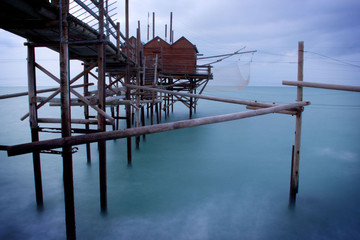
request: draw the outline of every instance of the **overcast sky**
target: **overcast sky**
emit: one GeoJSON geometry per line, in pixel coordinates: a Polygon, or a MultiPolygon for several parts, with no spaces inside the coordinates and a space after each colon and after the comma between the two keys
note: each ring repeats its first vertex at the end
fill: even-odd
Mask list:
{"type": "MultiPolygon", "coordinates": [[[[134,0],[130,0],[131,34],[135,34],[136,22],[141,20],[142,40],[146,42],[146,28],[148,20],[148,13],[150,13],[150,25],[152,25],[152,12],[156,12],[156,34],[165,39],[164,32],[166,23],[169,27],[170,17],[170,12],[173,12],[173,27],[175,34],[175,40],[183,35],[197,46],[198,50],[206,56],[233,52],[245,47],[244,51],[257,50],[254,55],[250,54],[230,58],[227,62],[233,62],[248,63],[251,59],[250,85],[271,85],[280,86],[282,80],[296,80],[297,72],[297,53],[298,41],[304,41],[305,51],[304,81],[310,81],[343,84],[360,85],[360,0],[228,0],[134,0]]],[[[0,37],[0,86],[9,85],[26,85],[26,48],[22,45],[25,40],[0,30],[0,37]]],[[[37,52],[38,61],[49,68],[58,71],[57,54],[40,48],[37,52]]],[[[124,0],[119,0],[117,4],[118,19],[124,32],[124,0]]],[[[52,85],[52,80],[44,80],[39,75],[40,81],[39,85],[52,85]]],[[[216,79],[217,84],[226,84],[226,79],[216,79]]],[[[242,75],[247,75],[246,70],[242,75]]]]}

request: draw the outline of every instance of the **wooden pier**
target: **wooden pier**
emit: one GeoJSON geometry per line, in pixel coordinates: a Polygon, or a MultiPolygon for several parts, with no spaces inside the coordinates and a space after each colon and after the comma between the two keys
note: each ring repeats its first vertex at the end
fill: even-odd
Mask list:
{"type": "MultiPolygon", "coordinates": [[[[174,95],[136,90],[124,87],[125,85],[148,86],[154,87],[164,86],[177,92],[193,92],[202,85],[202,91],[208,80],[212,79],[211,68],[207,67],[206,72],[200,73],[196,65],[197,49],[187,39],[185,46],[182,37],[171,48],[174,53],[164,55],[147,47],[159,39],[155,37],[146,44],[142,44],[140,33],[140,22],[137,31],[137,37],[129,37],[129,1],[125,0],[125,35],[120,30],[120,23],[115,23],[111,17],[111,11],[109,7],[115,1],[93,0],[36,0],[32,1],[16,0],[5,0],[0,2],[0,28],[27,39],[25,45],[28,50],[27,66],[28,70],[28,92],[2,96],[1,99],[28,95],[29,103],[29,112],[24,115],[21,120],[29,118],[30,122],[32,143],[40,143],[39,132],[43,131],[43,124],[54,123],[61,124],[55,129],[60,130],[62,140],[72,136],[72,132],[82,133],[87,140],[91,133],[106,132],[106,125],[112,125],[115,132],[120,129],[120,120],[126,121],[126,129],[132,128],[132,121],[136,119],[135,127],[145,126],[145,107],[153,125],[154,113],[158,124],[161,120],[162,108],[166,117],[176,101],[182,102],[189,107],[191,117],[193,109],[196,109],[196,102],[193,98],[187,99],[178,98],[174,100],[174,95]],[[60,53],[60,73],[58,77],[37,62],[35,51],[39,47],[44,47],[60,53]],[[37,90],[36,71],[41,71],[60,86],[42,91],[37,90]],[[39,116],[38,110],[46,104],[61,107],[61,116],[46,118],[39,116]],[[84,70],[70,80],[71,60],[80,60],[83,64],[84,70]],[[84,106],[84,119],[75,119],[71,117],[70,106],[84,106]],[[188,46],[191,50],[193,61],[186,61],[186,54],[179,58],[179,51],[185,52],[188,46]],[[89,77],[97,80],[97,91],[89,91],[89,77]],[[125,116],[120,116],[119,105],[125,105],[125,116]],[[74,123],[83,125],[83,129],[71,127],[74,123]],[[172,61],[168,67],[165,63],[172,54],[172,61]],[[97,116],[90,116],[90,107],[96,112],[97,116]],[[47,97],[40,96],[40,92],[49,92],[47,97]],[[75,88],[83,87],[82,93],[75,88]],[[96,124],[97,130],[89,126],[96,124]],[[107,113],[106,108],[110,108],[111,114],[107,113]],[[83,84],[77,83],[83,78],[83,84]]],[[[38,206],[42,207],[44,203],[42,187],[40,156],[42,152],[58,154],[62,154],[63,160],[67,239],[75,239],[76,235],[72,161],[73,146],[64,144],[61,152],[50,149],[33,150],[33,157],[36,199],[38,206]]],[[[103,212],[107,212],[106,153],[106,139],[98,139],[99,157],[100,207],[103,212]]],[[[130,134],[127,138],[127,151],[128,165],[132,162],[132,140],[130,134]]],[[[91,164],[90,141],[86,140],[87,162],[91,164]]],[[[136,146],[139,147],[140,137],[136,137],[136,146]]]]}

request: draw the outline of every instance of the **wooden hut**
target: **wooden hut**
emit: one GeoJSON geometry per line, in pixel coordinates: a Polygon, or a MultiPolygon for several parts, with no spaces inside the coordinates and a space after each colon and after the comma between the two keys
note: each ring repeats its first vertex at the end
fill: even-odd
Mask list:
{"type": "Polygon", "coordinates": [[[146,66],[149,67],[153,67],[155,62],[156,56],[158,57],[158,65],[163,65],[165,60],[164,58],[164,54],[167,55],[171,46],[170,44],[165,41],[161,38],[157,36],[153,39],[144,45],[144,55],[146,58],[146,66]]]}
{"type": "Polygon", "coordinates": [[[170,46],[169,52],[165,53],[164,54],[163,73],[175,73],[192,74],[196,73],[197,57],[198,50],[194,44],[184,37],[182,37],[170,46]]]}
{"type": "Polygon", "coordinates": [[[171,74],[192,74],[196,73],[197,55],[198,51],[195,45],[194,45],[188,40],[184,36],[171,45],[159,37],[156,37],[144,45],[144,55],[146,58],[148,68],[149,67],[154,65],[154,60],[158,55],[158,65],[164,74],[168,73],[171,74]]]}

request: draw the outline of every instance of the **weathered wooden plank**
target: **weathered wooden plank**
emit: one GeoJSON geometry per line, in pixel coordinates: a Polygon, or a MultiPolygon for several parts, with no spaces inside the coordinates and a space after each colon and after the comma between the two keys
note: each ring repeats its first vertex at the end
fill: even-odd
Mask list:
{"type": "Polygon", "coordinates": [[[351,91],[360,92],[360,86],[342,85],[334,84],[320,83],[310,82],[306,82],[300,81],[302,82],[296,81],[283,81],[282,84],[285,85],[303,87],[309,87],[316,88],[329,89],[336,90],[351,91]]]}
{"type": "MultiPolygon", "coordinates": [[[[72,117],[71,122],[71,123],[76,124],[91,124],[96,125],[98,124],[98,120],[92,119],[73,119],[72,117]]],[[[59,118],[38,118],[38,122],[41,123],[61,123],[61,119],[59,118]]],[[[107,125],[112,125],[112,123],[108,121],[107,120],[107,125]]]]}
{"type": "Polygon", "coordinates": [[[171,91],[159,88],[153,88],[142,86],[140,86],[125,84],[123,85],[129,88],[130,88],[146,90],[146,91],[159,92],[165,93],[176,96],[192,97],[198,99],[204,99],[214,101],[230,103],[252,106],[257,107],[268,107],[277,106],[273,104],[259,102],[255,101],[242,100],[238,99],[233,99],[217,97],[204,95],[187,93],[174,91],[171,91]]]}
{"type": "MultiPolygon", "coordinates": [[[[28,92],[22,92],[18,93],[8,94],[2,95],[1,94],[0,99],[4,99],[17,97],[26,96],[28,95],[28,92]]],[[[44,93],[56,91],[60,88],[56,87],[55,88],[51,88],[39,90],[37,90],[37,94],[40,93],[44,93]]],[[[73,85],[72,88],[77,88],[86,86],[83,84],[79,84],[81,85],[73,85]]],[[[93,83],[89,83],[88,86],[90,86],[94,85],[93,83]]]]}
{"type": "MultiPolygon", "coordinates": [[[[285,111],[281,111],[278,113],[292,115],[296,115],[297,113],[297,111],[291,110],[283,110],[285,111]]],[[[261,109],[265,107],[251,106],[246,106],[247,109],[254,110],[261,109]]],[[[274,106],[276,106],[275,103],[274,106]]]]}

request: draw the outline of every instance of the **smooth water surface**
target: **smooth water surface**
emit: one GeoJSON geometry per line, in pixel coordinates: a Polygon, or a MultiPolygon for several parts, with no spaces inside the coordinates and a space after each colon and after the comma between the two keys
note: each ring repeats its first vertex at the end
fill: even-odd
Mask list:
{"type": "MultiPolygon", "coordinates": [[[[133,167],[127,167],[125,139],[107,141],[107,158],[108,214],[100,213],[99,177],[97,144],[92,144],[92,164],[87,165],[84,145],[73,157],[77,239],[146,239],[151,240],[176,239],[360,239],[360,192],[357,185],[360,180],[360,93],[312,89],[304,89],[304,100],[309,100],[313,103],[303,113],[302,141],[300,167],[300,184],[295,211],[288,210],[288,201],[290,174],[291,147],[294,142],[295,117],[281,114],[274,114],[235,121],[148,135],[141,143],[140,150],[133,149],[133,167]]],[[[60,156],[42,154],[42,174],[44,198],[44,209],[40,211],[36,206],[31,154],[8,158],[3,150],[0,154],[0,239],[65,239],[65,219],[62,178],[62,160],[60,156]]],[[[0,145],[12,145],[31,141],[28,120],[23,122],[19,120],[27,111],[27,96],[13,99],[0,100],[0,145]]],[[[281,103],[295,102],[296,98],[296,88],[286,87],[249,87],[243,90],[230,92],[203,92],[209,95],[242,99],[281,103]]],[[[195,118],[237,112],[246,110],[244,106],[200,100],[195,118]]],[[[183,120],[188,118],[188,110],[178,102],[173,113],[167,121],[183,120]]],[[[40,110],[41,117],[59,113],[57,109],[48,107],[40,110]]],[[[0,94],[21,91],[15,88],[0,88],[0,94]]],[[[41,133],[41,140],[60,136],[56,134],[41,133]]],[[[83,108],[73,108],[73,115],[82,115],[83,108]]]]}

